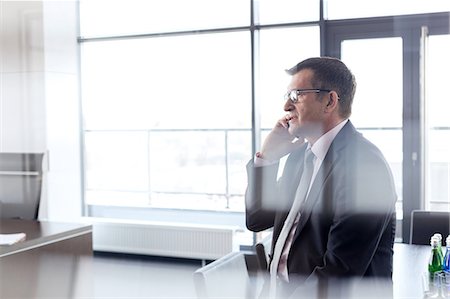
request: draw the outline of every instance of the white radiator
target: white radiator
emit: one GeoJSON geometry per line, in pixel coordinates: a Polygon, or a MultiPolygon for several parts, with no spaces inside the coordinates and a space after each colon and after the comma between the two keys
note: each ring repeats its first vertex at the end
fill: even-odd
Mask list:
{"type": "Polygon", "coordinates": [[[94,219],[90,218],[89,222],[93,223],[93,249],[99,251],[154,255],[158,256],[188,258],[199,259],[209,259],[213,260],[221,257],[232,251],[237,250],[234,240],[234,236],[239,227],[221,226],[209,226],[169,223],[153,222],[144,222],[126,221],[106,219],[94,219]]]}

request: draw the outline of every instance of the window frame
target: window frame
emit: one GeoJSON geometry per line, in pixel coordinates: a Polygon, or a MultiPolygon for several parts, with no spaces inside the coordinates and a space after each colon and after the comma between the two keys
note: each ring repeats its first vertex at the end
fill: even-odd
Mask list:
{"type": "MultiPolygon", "coordinates": [[[[352,19],[324,20],[324,0],[320,0],[320,20],[304,22],[261,25],[257,24],[258,14],[255,10],[255,0],[250,0],[250,22],[248,26],[155,33],[129,35],[123,36],[110,36],[86,38],[81,36],[77,39],[79,45],[83,43],[117,39],[150,38],[156,37],[239,31],[249,31],[250,35],[251,93],[251,151],[249,155],[254,154],[261,146],[261,123],[259,111],[260,105],[258,99],[259,83],[256,77],[258,73],[259,46],[259,33],[261,29],[297,27],[315,25],[319,26],[320,34],[320,55],[325,56],[341,57],[340,42],[345,39],[356,39],[386,37],[403,37],[403,72],[404,76],[403,91],[403,222],[398,224],[402,229],[402,236],[404,241],[409,240],[410,220],[411,210],[423,208],[423,149],[422,145],[423,135],[420,92],[420,34],[422,26],[428,26],[429,35],[450,34],[449,12],[352,19]],[[417,160],[411,159],[415,155],[417,160]]],[[[86,130],[81,125],[80,132],[82,149],[81,153],[83,198],[81,202],[85,216],[105,215],[118,218],[129,217],[140,219],[148,219],[157,214],[172,217],[178,211],[173,209],[100,206],[88,206],[85,201],[85,179],[84,134],[86,130]]],[[[210,221],[229,224],[233,223],[245,226],[243,212],[189,211],[183,211],[187,214],[202,214],[202,217],[190,217],[193,221],[206,222],[210,221]]]]}

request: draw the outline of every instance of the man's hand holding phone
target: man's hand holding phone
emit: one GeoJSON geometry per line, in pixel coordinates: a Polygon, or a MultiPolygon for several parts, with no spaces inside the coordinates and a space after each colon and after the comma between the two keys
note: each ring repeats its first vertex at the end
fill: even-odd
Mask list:
{"type": "Polygon", "coordinates": [[[305,141],[303,137],[294,136],[290,134],[289,129],[289,120],[291,119],[291,115],[287,115],[282,118],[278,120],[275,126],[264,141],[261,151],[258,157],[268,161],[276,161],[303,145],[305,141]]]}

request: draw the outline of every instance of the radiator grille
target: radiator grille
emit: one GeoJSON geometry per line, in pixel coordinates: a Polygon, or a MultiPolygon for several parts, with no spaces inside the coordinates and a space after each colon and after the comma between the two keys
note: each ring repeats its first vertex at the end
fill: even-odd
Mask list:
{"type": "Polygon", "coordinates": [[[232,251],[236,250],[233,240],[237,228],[218,226],[214,227],[192,226],[184,224],[146,223],[133,223],[93,222],[93,242],[94,250],[101,251],[154,255],[159,256],[188,258],[201,259],[217,259],[232,251]]]}

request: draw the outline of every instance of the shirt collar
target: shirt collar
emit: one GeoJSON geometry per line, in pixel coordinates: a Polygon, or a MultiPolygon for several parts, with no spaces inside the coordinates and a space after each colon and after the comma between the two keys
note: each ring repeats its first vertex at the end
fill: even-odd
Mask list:
{"type": "Polygon", "coordinates": [[[323,135],[312,145],[308,142],[308,148],[311,148],[311,150],[314,154],[316,158],[322,161],[323,161],[326,155],[331,144],[336,136],[348,121],[348,119],[345,119],[337,125],[332,129],[327,132],[323,135]]]}

